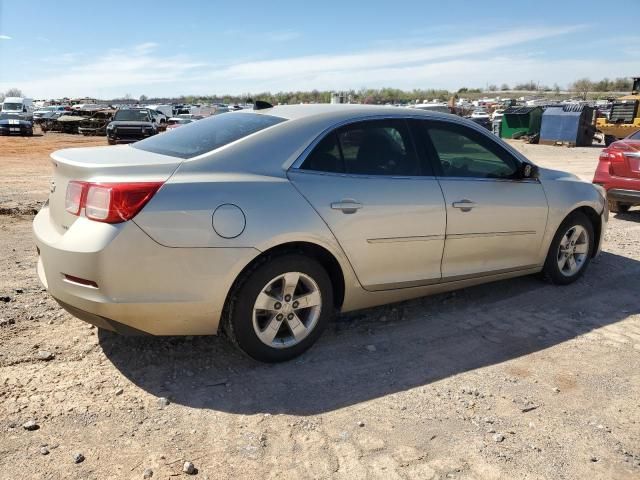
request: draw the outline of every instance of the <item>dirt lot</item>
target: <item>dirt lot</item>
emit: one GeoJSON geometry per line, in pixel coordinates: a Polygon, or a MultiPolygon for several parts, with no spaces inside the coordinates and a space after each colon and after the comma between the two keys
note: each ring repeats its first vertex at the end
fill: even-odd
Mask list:
{"type": "MultiPolygon", "coordinates": [[[[640,479],[640,234],[640,210],[610,220],[603,254],[580,281],[568,287],[553,287],[530,276],[338,317],[317,345],[299,360],[279,365],[260,365],[240,355],[221,338],[125,338],[98,331],[64,313],[42,289],[35,275],[35,250],[30,235],[31,211],[48,192],[48,152],[64,146],[105,145],[105,140],[55,134],[27,139],[0,139],[0,445],[0,478],[95,479],[141,479],[146,468],[153,470],[153,478],[180,478],[184,461],[194,462],[198,478],[327,478],[356,479],[377,478],[640,479]],[[28,431],[23,425],[31,419],[39,428],[28,431]],[[74,454],[81,453],[85,460],[75,464],[74,454]]],[[[571,170],[590,180],[600,150],[515,144],[540,165],[571,170]]]]}

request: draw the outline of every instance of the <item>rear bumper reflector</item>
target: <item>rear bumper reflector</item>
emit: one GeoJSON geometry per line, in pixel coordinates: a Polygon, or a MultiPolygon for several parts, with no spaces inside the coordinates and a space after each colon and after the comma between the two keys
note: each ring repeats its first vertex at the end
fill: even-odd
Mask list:
{"type": "Polygon", "coordinates": [[[65,274],[63,274],[64,281],[70,283],[78,285],[97,289],[98,287],[97,283],[93,281],[74,276],[65,274]]]}

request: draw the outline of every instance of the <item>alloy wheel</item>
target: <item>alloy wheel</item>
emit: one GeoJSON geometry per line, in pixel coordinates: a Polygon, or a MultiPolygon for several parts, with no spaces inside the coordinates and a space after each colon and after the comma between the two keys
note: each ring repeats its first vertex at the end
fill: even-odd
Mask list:
{"type": "Polygon", "coordinates": [[[276,277],[269,281],[260,292],[255,301],[253,311],[253,327],[256,334],[263,343],[273,348],[285,348],[293,346],[299,343],[311,333],[316,325],[320,316],[322,305],[322,298],[319,286],[309,275],[299,272],[287,272],[276,277]]]}
{"type": "Polygon", "coordinates": [[[589,251],[589,234],[583,226],[579,225],[574,225],[568,229],[560,241],[557,258],[557,262],[560,273],[567,277],[571,277],[580,271],[586,262],[589,251]]]}

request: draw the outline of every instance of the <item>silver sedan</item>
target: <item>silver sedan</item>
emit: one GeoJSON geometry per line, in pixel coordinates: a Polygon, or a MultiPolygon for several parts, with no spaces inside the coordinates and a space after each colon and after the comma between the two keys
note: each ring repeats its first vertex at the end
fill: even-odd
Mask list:
{"type": "Polygon", "coordinates": [[[217,115],[128,146],[68,149],[52,153],[54,170],[50,199],[35,218],[33,228],[39,253],[38,275],[52,296],[73,315],[100,327],[125,334],[202,335],[223,332],[248,355],[263,361],[283,361],[299,355],[315,342],[333,314],[539,272],[555,284],[568,284],[579,278],[600,249],[608,215],[604,190],[567,173],[539,168],[501,140],[471,122],[451,115],[389,107],[336,105],[264,106],[259,109],[217,115]]]}

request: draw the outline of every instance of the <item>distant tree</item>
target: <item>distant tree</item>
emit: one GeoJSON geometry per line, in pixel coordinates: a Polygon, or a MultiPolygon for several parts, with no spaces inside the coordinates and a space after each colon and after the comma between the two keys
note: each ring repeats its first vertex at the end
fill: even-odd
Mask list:
{"type": "Polygon", "coordinates": [[[584,78],[577,80],[571,85],[570,89],[575,92],[579,93],[583,100],[586,100],[588,93],[594,89],[594,84],[587,78],[584,78]]]}
{"type": "Polygon", "coordinates": [[[492,92],[494,92],[498,90],[498,89],[497,85],[493,84],[492,84],[488,86],[488,90],[492,92]]]}
{"type": "Polygon", "coordinates": [[[529,82],[517,84],[514,86],[514,90],[521,91],[535,91],[538,89],[538,85],[535,81],[531,81],[529,82]]]}
{"type": "Polygon", "coordinates": [[[500,88],[503,91],[508,91],[510,89],[508,84],[507,83],[503,83],[500,88]]]}
{"type": "Polygon", "coordinates": [[[17,88],[10,88],[4,93],[5,97],[24,97],[23,91],[17,88]]]}
{"type": "Polygon", "coordinates": [[[614,91],[625,92],[631,90],[632,86],[632,81],[628,78],[617,78],[612,82],[612,86],[611,90],[614,91]]]}
{"type": "Polygon", "coordinates": [[[130,100],[132,99],[132,95],[128,93],[126,93],[123,98],[125,100],[130,100]]]}
{"type": "Polygon", "coordinates": [[[457,92],[458,93],[466,93],[470,90],[466,87],[464,87],[460,88],[457,92]]]}
{"type": "Polygon", "coordinates": [[[139,98],[139,102],[142,103],[146,102],[148,99],[148,97],[146,95],[142,94],[139,98]]]}
{"type": "Polygon", "coordinates": [[[553,88],[554,93],[559,94],[561,90],[559,85],[556,83],[554,83],[553,88]]]}

